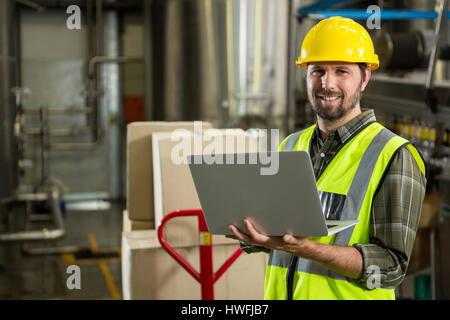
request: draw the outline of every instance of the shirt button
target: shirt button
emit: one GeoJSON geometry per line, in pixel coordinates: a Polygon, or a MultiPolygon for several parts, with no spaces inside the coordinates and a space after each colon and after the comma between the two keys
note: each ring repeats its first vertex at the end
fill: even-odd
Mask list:
{"type": "Polygon", "coordinates": [[[326,157],[325,156],[325,153],[321,153],[320,156],[322,158],[326,157]]]}

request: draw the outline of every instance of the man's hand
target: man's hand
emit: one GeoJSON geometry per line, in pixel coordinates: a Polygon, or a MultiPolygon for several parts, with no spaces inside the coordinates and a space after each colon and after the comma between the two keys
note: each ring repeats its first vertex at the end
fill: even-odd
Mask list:
{"type": "Polygon", "coordinates": [[[249,245],[258,246],[267,248],[281,250],[297,256],[315,261],[321,264],[330,270],[351,278],[357,279],[361,276],[363,269],[363,262],[362,255],[355,247],[347,247],[323,244],[309,239],[305,237],[295,237],[288,233],[281,237],[277,236],[267,236],[260,233],[255,229],[252,223],[248,219],[244,219],[244,224],[248,231],[248,235],[244,234],[233,225],[228,226],[235,236],[226,236],[241,241],[249,245]]]}
{"type": "Polygon", "coordinates": [[[242,241],[248,245],[263,247],[270,249],[275,249],[285,251],[297,255],[302,256],[303,251],[310,240],[305,237],[295,237],[288,233],[282,236],[270,236],[264,235],[258,232],[253,225],[250,220],[244,218],[244,224],[247,229],[249,235],[247,235],[241,231],[233,225],[228,226],[235,236],[227,236],[227,237],[242,241]]]}

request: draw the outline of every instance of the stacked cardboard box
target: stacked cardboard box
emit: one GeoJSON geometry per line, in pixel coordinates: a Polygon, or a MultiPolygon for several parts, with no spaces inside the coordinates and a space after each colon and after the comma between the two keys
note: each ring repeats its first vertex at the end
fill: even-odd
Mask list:
{"type": "MultiPolygon", "coordinates": [[[[152,134],[159,132],[171,132],[178,129],[188,130],[194,132],[195,128],[195,122],[132,122],[127,127],[127,207],[130,220],[154,222],[153,179],[152,134]]],[[[201,130],[211,128],[211,124],[207,122],[197,122],[201,130]]]]}
{"type": "Polygon", "coordinates": [[[149,230],[154,229],[154,221],[144,220],[130,220],[128,210],[124,210],[123,215],[123,231],[129,232],[133,231],[142,230],[149,230]]]}
{"type": "MultiPolygon", "coordinates": [[[[256,143],[250,135],[241,130],[208,130],[211,124],[205,123],[199,127],[199,123],[177,123],[149,122],[128,124],[127,167],[127,209],[124,213],[124,222],[122,238],[122,274],[123,298],[128,299],[200,299],[200,286],[159,244],[156,228],[164,215],[175,210],[201,208],[187,163],[180,162],[189,154],[198,154],[208,150],[214,153],[221,151],[213,146],[225,146],[225,152],[235,152],[256,151],[256,143]],[[174,129],[181,129],[174,134],[174,129]],[[235,141],[231,146],[230,141],[235,141]]],[[[264,277],[267,255],[262,253],[250,255],[243,253],[215,285],[216,299],[261,299],[263,295],[264,277]]],[[[170,220],[165,227],[164,237],[173,248],[178,252],[195,268],[199,271],[199,238],[197,217],[183,217],[170,220]]],[[[212,236],[215,271],[238,247],[236,241],[220,236],[212,236]]]]}
{"type": "Polygon", "coordinates": [[[441,199],[438,193],[433,193],[425,196],[422,207],[421,215],[411,256],[408,266],[407,273],[410,274],[420,271],[430,266],[430,257],[431,253],[430,248],[430,238],[432,229],[437,228],[439,224],[440,208],[441,199]]]}

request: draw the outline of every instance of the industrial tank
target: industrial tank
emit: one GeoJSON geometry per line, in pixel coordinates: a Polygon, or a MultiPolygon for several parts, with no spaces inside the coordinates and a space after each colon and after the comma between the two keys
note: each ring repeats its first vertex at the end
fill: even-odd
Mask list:
{"type": "Polygon", "coordinates": [[[14,128],[18,106],[16,102],[15,88],[18,88],[19,74],[19,67],[17,54],[18,50],[17,33],[17,20],[12,18],[17,14],[15,1],[3,0],[0,3],[0,120],[1,124],[0,147],[0,199],[13,196],[18,180],[18,140],[15,135],[14,128]]]}
{"type": "Polygon", "coordinates": [[[178,0],[145,1],[144,49],[146,65],[146,113],[154,120],[208,120],[219,126],[230,126],[238,119],[247,119],[249,115],[270,121],[274,105],[280,106],[280,113],[284,113],[283,103],[277,97],[277,89],[282,93],[278,95],[284,98],[285,67],[287,51],[287,1],[267,0],[247,0],[243,1],[225,0],[206,0],[200,1],[178,0]]]}

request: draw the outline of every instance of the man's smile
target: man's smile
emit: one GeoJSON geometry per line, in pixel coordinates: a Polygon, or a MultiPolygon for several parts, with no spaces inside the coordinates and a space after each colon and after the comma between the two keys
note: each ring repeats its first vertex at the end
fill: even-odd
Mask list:
{"type": "Polygon", "coordinates": [[[332,95],[333,96],[328,95],[324,95],[318,94],[315,96],[320,100],[322,105],[335,105],[341,103],[342,96],[332,95]]]}

